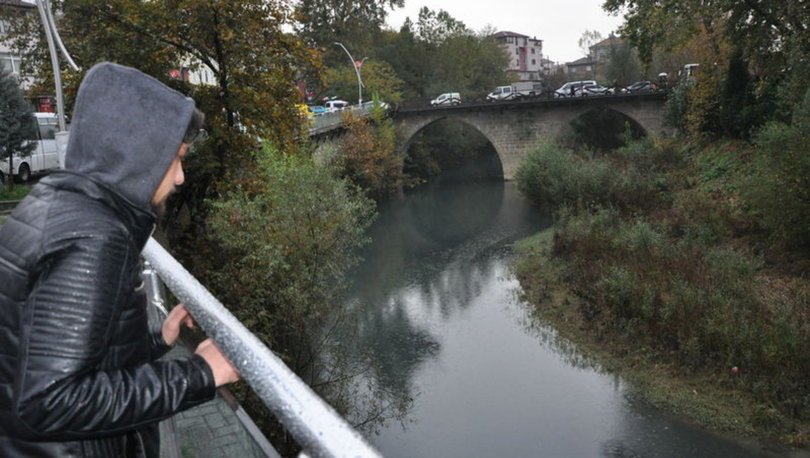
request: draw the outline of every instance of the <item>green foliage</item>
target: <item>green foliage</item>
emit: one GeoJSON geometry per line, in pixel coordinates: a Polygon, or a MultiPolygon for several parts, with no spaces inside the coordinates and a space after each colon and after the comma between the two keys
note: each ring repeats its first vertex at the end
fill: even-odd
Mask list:
{"type": "Polygon", "coordinates": [[[605,79],[615,85],[627,86],[636,81],[641,73],[641,67],[635,51],[629,44],[622,43],[612,45],[608,54],[608,62],[604,74],[605,79]]]}
{"type": "Polygon", "coordinates": [[[347,132],[341,142],[337,165],[342,174],[365,191],[367,195],[379,201],[397,193],[405,184],[405,176],[403,172],[403,156],[396,154],[396,132],[390,120],[382,110],[372,110],[370,119],[358,117],[349,112],[344,113],[343,120],[347,132]]]}
{"type": "Polygon", "coordinates": [[[755,143],[757,147],[754,151],[752,173],[743,188],[743,196],[771,234],[774,240],[787,245],[810,248],[810,157],[807,153],[807,145],[810,140],[810,90],[805,95],[803,103],[795,110],[791,124],[772,122],[764,127],[755,137],[755,143]]]}
{"type": "Polygon", "coordinates": [[[805,375],[810,368],[810,358],[802,348],[810,342],[809,321],[804,306],[804,296],[796,291],[781,292],[778,301],[764,301],[757,272],[761,263],[746,252],[704,244],[700,241],[673,237],[666,228],[645,218],[622,219],[614,210],[596,209],[592,211],[566,212],[557,224],[553,247],[553,254],[566,260],[568,278],[574,291],[585,300],[580,303],[580,312],[595,329],[606,327],[636,348],[644,346],[667,358],[674,357],[678,364],[689,370],[725,371],[737,365],[747,374],[739,381],[761,399],[771,402],[783,412],[804,419],[810,407],[810,388],[805,375]]]}
{"type": "Polygon", "coordinates": [[[726,136],[732,138],[749,139],[753,126],[753,93],[747,63],[743,58],[741,51],[737,49],[731,56],[728,68],[720,95],[719,108],[720,123],[726,136]]]}
{"type": "Polygon", "coordinates": [[[488,29],[475,34],[443,11],[436,13],[424,7],[420,13],[419,22],[415,24],[407,20],[399,32],[383,34],[383,42],[377,57],[390,63],[404,82],[402,98],[406,100],[431,98],[441,93],[453,91],[461,93],[463,98],[475,98],[506,82],[505,69],[510,58],[491,36],[494,31],[488,29]]]}
{"type": "MultiPolygon", "coordinates": [[[[388,63],[372,60],[368,60],[362,65],[361,74],[363,85],[363,95],[365,100],[370,99],[372,94],[379,96],[381,100],[392,105],[401,102],[401,88],[403,83],[388,63]]],[[[328,88],[324,91],[331,96],[336,96],[340,99],[355,102],[358,95],[358,86],[357,75],[346,58],[345,62],[327,70],[325,74],[325,79],[328,83],[328,88]]]]}
{"type": "Polygon", "coordinates": [[[334,177],[333,171],[308,159],[286,156],[267,145],[257,158],[257,166],[249,186],[234,189],[220,200],[211,202],[211,239],[222,250],[218,258],[229,261],[209,273],[219,297],[227,298],[230,308],[249,329],[278,353],[300,374],[318,374],[313,365],[320,363],[313,358],[322,343],[317,340],[326,323],[346,313],[338,308],[339,298],[345,284],[345,273],[357,263],[356,249],[368,241],[365,232],[373,217],[373,203],[359,194],[349,182],[334,177]]]}
{"type": "Polygon", "coordinates": [[[589,206],[596,204],[611,204],[626,210],[646,208],[659,202],[659,181],[655,173],[643,174],[643,167],[652,167],[650,161],[660,160],[664,163],[669,160],[666,154],[658,156],[646,151],[655,151],[651,144],[643,142],[623,150],[618,154],[612,156],[595,156],[576,153],[572,150],[550,143],[542,143],[529,152],[520,165],[515,175],[519,189],[531,200],[541,205],[556,207],[567,205],[589,206]]]}
{"type": "MultiPolygon", "coordinates": [[[[234,183],[256,145],[255,137],[260,137],[288,149],[297,142],[302,128],[295,105],[300,97],[294,82],[299,71],[317,65],[315,52],[305,47],[303,41],[282,30],[292,23],[290,6],[284,3],[259,0],[207,2],[202,0],[141,2],[132,0],[78,0],[53,4],[65,44],[84,72],[97,62],[107,60],[138,68],[171,86],[193,97],[206,116],[206,127],[212,138],[198,151],[189,171],[191,185],[184,188],[182,197],[187,202],[199,202],[234,183]],[[213,84],[195,85],[170,79],[169,71],[182,65],[210,70],[215,78],[213,84]]],[[[47,48],[37,14],[32,14],[24,21],[13,22],[11,37],[26,62],[37,62],[36,76],[48,80],[50,61],[44,58],[47,48]]],[[[83,73],[65,72],[67,106],[70,107],[83,73]]]]}
{"type": "MultiPolygon", "coordinates": [[[[345,52],[332,44],[340,41],[352,52],[363,50],[367,52],[374,44],[375,40],[385,23],[387,10],[403,6],[403,0],[367,0],[359,1],[337,0],[302,0],[295,6],[295,12],[298,34],[313,45],[323,47],[326,52],[326,62],[331,66],[337,66],[346,60],[345,52]]],[[[361,60],[362,56],[355,56],[361,60]]]]}
{"type": "MultiPolygon", "coordinates": [[[[25,100],[16,78],[10,74],[0,74],[0,160],[8,161],[8,170],[13,170],[14,166],[13,162],[14,154],[26,155],[36,147],[35,142],[26,142],[26,140],[36,137],[37,125],[30,106],[25,100]]],[[[10,191],[13,187],[13,179],[6,179],[10,191]]]]}

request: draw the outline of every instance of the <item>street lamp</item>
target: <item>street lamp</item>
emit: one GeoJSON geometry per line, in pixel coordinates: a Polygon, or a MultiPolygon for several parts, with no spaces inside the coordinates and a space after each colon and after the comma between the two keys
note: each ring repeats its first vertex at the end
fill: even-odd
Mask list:
{"type": "Polygon", "coordinates": [[[58,45],[66,61],[75,71],[79,71],[79,67],[75,63],[67,51],[62,41],[55,24],[48,0],[35,0],[44,29],[49,48],[49,52],[54,74],[54,79],[57,103],[57,111],[59,130],[56,134],[56,141],[60,168],[64,168],[64,154],[68,139],[68,133],[66,127],[64,103],[61,80],[61,72],[57,55],[56,46],[58,45]]]}
{"type": "Polygon", "coordinates": [[[363,85],[360,72],[360,68],[367,57],[365,57],[357,63],[347,49],[342,43],[338,42],[334,42],[334,44],[341,47],[346,53],[350,59],[356,74],[358,82],[358,106],[362,104],[362,89],[363,85]]]}

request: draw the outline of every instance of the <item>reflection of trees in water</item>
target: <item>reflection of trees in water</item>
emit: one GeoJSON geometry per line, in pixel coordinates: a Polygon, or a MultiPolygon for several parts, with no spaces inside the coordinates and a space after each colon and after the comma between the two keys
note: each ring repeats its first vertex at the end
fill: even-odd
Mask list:
{"type": "MultiPolygon", "coordinates": [[[[591,369],[601,373],[607,373],[594,357],[586,354],[577,347],[575,343],[561,335],[543,315],[538,307],[522,300],[518,300],[520,310],[517,320],[521,327],[529,334],[535,337],[543,347],[548,348],[564,362],[573,367],[584,369],[591,369]]],[[[517,289],[514,294],[521,299],[523,293],[517,289]]],[[[618,377],[614,383],[619,383],[618,377]]]]}
{"type": "Polygon", "coordinates": [[[503,182],[471,182],[439,187],[427,187],[399,202],[388,203],[371,231],[373,242],[364,252],[364,261],[355,272],[350,302],[353,313],[339,328],[338,342],[329,353],[334,367],[340,367],[329,377],[346,379],[348,383],[331,385],[336,391],[331,397],[345,400],[341,409],[354,424],[359,424],[367,432],[377,431],[391,420],[407,423],[406,416],[418,392],[414,380],[421,364],[436,357],[440,349],[440,336],[427,327],[434,317],[444,322],[469,307],[498,273],[499,255],[532,226],[527,207],[510,194],[511,201],[503,204],[507,195],[503,182]]]}

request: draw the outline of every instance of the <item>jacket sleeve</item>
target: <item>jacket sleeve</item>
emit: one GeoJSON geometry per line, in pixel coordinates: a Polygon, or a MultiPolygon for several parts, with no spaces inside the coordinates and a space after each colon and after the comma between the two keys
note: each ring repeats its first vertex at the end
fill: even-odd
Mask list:
{"type": "Polygon", "coordinates": [[[43,257],[24,312],[19,367],[14,387],[14,407],[19,425],[18,431],[37,439],[72,440],[117,433],[166,418],[177,412],[212,399],[215,393],[213,374],[207,363],[197,355],[187,360],[161,361],[117,370],[101,371],[97,369],[105,354],[111,331],[128,293],[127,266],[132,257],[139,255],[123,234],[104,235],[86,236],[73,241],[43,257]]]}
{"type": "Polygon", "coordinates": [[[150,329],[150,359],[153,361],[158,359],[167,353],[172,349],[172,346],[168,345],[165,341],[162,334],[162,328],[161,324],[157,324],[154,329],[150,329]]]}

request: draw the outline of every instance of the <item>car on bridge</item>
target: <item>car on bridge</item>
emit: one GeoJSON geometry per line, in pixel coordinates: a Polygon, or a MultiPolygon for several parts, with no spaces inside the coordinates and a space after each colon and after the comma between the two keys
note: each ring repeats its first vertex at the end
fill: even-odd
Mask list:
{"type": "Polygon", "coordinates": [[[430,102],[431,106],[442,106],[459,105],[461,102],[461,98],[459,93],[455,92],[449,93],[444,93],[440,95],[434,99],[430,102]]]}
{"type": "Polygon", "coordinates": [[[324,105],[328,113],[330,113],[342,110],[349,106],[350,104],[349,102],[342,100],[329,100],[324,103],[324,105]]]}
{"type": "Polygon", "coordinates": [[[574,81],[568,82],[555,91],[554,96],[556,98],[562,98],[573,97],[577,96],[577,92],[581,92],[585,87],[592,86],[597,86],[596,80],[583,80],[581,81],[574,81]]]}
{"type": "Polygon", "coordinates": [[[311,105],[307,107],[309,111],[312,115],[317,116],[322,115],[328,112],[326,108],[324,106],[320,105],[311,105]]]}
{"type": "Polygon", "coordinates": [[[643,93],[652,92],[657,90],[655,84],[650,81],[639,81],[632,84],[625,89],[629,93],[643,93]]]}

